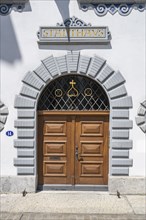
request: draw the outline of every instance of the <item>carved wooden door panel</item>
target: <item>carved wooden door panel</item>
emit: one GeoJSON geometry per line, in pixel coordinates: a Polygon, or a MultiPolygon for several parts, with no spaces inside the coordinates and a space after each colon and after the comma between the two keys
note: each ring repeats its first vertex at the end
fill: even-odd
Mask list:
{"type": "Polygon", "coordinates": [[[73,156],[74,152],[73,145],[74,147],[74,138],[72,134],[74,133],[74,127],[72,126],[72,122],[71,117],[67,116],[41,116],[43,117],[39,117],[39,121],[38,126],[39,133],[38,144],[41,146],[38,146],[38,169],[39,183],[40,185],[45,184],[72,184],[73,179],[72,176],[74,176],[74,163],[73,165],[74,160],[73,156]]]}
{"type": "Polygon", "coordinates": [[[72,184],[70,185],[79,184],[93,184],[102,185],[107,184],[108,170],[108,115],[101,116],[83,115],[40,115],[38,122],[38,179],[39,185],[48,184],[72,184]]]}
{"type": "Polygon", "coordinates": [[[76,146],[75,179],[75,184],[97,184],[102,185],[107,184],[108,178],[108,116],[77,116],[76,119],[76,146]]]}

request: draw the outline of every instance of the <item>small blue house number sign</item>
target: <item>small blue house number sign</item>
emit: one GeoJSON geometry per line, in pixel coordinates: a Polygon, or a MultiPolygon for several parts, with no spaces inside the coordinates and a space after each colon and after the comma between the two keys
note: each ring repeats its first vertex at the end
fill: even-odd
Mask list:
{"type": "Polygon", "coordinates": [[[12,131],[8,131],[7,130],[6,135],[10,137],[14,135],[14,132],[12,131]]]}

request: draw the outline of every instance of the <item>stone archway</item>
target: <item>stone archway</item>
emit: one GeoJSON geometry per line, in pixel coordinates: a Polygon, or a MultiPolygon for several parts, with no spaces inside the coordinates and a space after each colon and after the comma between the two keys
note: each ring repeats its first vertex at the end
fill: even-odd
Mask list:
{"type": "Polygon", "coordinates": [[[132,147],[132,140],[129,140],[129,131],[132,127],[132,122],[129,118],[129,109],[132,108],[132,98],[128,95],[124,84],[125,80],[120,72],[116,72],[107,64],[105,60],[97,56],[91,57],[82,56],[79,51],[68,52],[66,56],[56,57],[51,56],[43,60],[41,65],[33,71],[26,74],[23,80],[23,85],[19,95],[16,96],[15,101],[15,106],[18,110],[18,118],[15,122],[15,126],[18,131],[18,138],[14,141],[14,145],[17,149],[18,153],[18,157],[14,159],[14,165],[17,166],[17,171],[18,175],[37,175],[36,166],[37,161],[36,160],[36,112],[37,100],[44,88],[51,80],[60,75],[74,73],[86,75],[97,81],[104,89],[109,97],[111,109],[110,110],[110,153],[109,160],[110,164],[109,171],[109,175],[120,175],[127,176],[129,173],[129,166],[132,166],[132,159],[129,159],[129,151],[132,147]]]}

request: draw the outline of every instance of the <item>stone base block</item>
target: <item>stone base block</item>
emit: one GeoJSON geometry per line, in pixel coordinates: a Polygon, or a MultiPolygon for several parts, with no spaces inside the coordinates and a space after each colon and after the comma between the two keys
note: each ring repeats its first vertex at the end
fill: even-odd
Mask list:
{"type": "MultiPolygon", "coordinates": [[[[145,195],[146,193],[146,177],[135,177],[115,176],[109,176],[108,186],[109,194],[115,194],[117,193],[117,189],[121,194],[132,195],[132,194],[145,195]]],[[[37,177],[35,176],[3,176],[1,177],[0,186],[0,192],[3,193],[23,193],[21,192],[25,189],[27,192],[31,193],[36,192],[37,186],[37,177]]]]}
{"type": "Polygon", "coordinates": [[[24,189],[28,192],[36,192],[36,176],[3,176],[1,177],[0,186],[0,192],[3,193],[22,193],[22,192],[24,189]]]}
{"type": "Polygon", "coordinates": [[[131,194],[129,195],[136,194],[142,194],[142,195],[146,194],[146,177],[135,177],[137,176],[129,177],[121,176],[117,177],[113,176],[109,176],[109,182],[108,187],[110,195],[111,194],[115,194],[117,193],[117,189],[121,194],[127,194],[125,195],[131,194]]]}

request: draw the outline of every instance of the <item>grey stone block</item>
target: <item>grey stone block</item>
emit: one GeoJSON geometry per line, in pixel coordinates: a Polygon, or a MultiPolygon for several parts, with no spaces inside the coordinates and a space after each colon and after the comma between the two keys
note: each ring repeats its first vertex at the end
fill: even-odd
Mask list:
{"type": "Polygon", "coordinates": [[[112,157],[121,158],[129,158],[129,150],[112,150],[112,157]]]}
{"type": "MultiPolygon", "coordinates": [[[[19,174],[23,174],[23,176],[1,176],[1,182],[0,180],[1,189],[1,193],[22,193],[22,191],[24,191],[25,188],[28,193],[31,192],[31,193],[36,191],[36,176],[30,176],[34,174],[34,169],[33,167],[29,167],[25,168],[21,167],[18,169],[19,174]],[[27,176],[24,176],[24,174],[25,172],[27,176]]],[[[7,218],[10,220],[10,219],[12,220],[14,218],[7,218]]],[[[10,213],[9,214],[10,216],[10,213]]]]}
{"type": "Polygon", "coordinates": [[[88,57],[80,55],[79,64],[78,69],[78,73],[81,73],[86,74],[87,73],[90,62],[91,58],[90,60],[90,57],[88,57]]]}
{"type": "Polygon", "coordinates": [[[126,89],[124,85],[121,86],[116,88],[116,89],[109,91],[109,95],[111,99],[113,99],[127,95],[127,93],[126,89]]]}
{"type": "Polygon", "coordinates": [[[138,115],[140,116],[144,116],[146,114],[146,110],[143,106],[140,106],[139,110],[138,108],[138,115]]]}
{"type": "Polygon", "coordinates": [[[127,167],[112,167],[111,174],[114,175],[129,175],[129,168],[127,167]]]}
{"type": "Polygon", "coordinates": [[[129,117],[129,110],[123,110],[119,109],[121,110],[112,110],[112,118],[116,118],[119,119],[117,118],[121,119],[120,118],[124,119],[128,119],[129,117]]]}
{"type": "Polygon", "coordinates": [[[4,126],[6,122],[8,113],[8,109],[4,104],[4,103],[0,101],[0,133],[4,128],[4,126]]]}
{"type": "MultiPolygon", "coordinates": [[[[114,177],[116,176],[109,176],[108,185],[109,193],[112,194],[117,194],[117,190],[122,194],[130,195],[128,194],[134,195],[138,194],[141,195],[145,195],[146,191],[145,187],[146,179],[145,177],[131,176],[125,177],[127,176],[114,177]]],[[[137,198],[135,201],[136,205],[137,203],[137,198]]]]}
{"type": "MultiPolygon", "coordinates": [[[[17,170],[18,175],[34,175],[34,167],[18,167],[17,170]]],[[[23,191],[25,189],[24,187],[23,191]]]]}
{"type": "Polygon", "coordinates": [[[121,167],[126,166],[132,166],[133,164],[133,160],[131,159],[123,159],[117,158],[119,159],[112,159],[112,166],[123,166],[121,167]]]}
{"type": "Polygon", "coordinates": [[[17,112],[18,118],[35,118],[35,111],[33,110],[18,110],[17,112]]]}
{"type": "Polygon", "coordinates": [[[42,90],[40,89],[44,86],[44,82],[33,72],[28,72],[22,81],[27,84],[39,90],[42,90]]]}
{"type": "Polygon", "coordinates": [[[33,148],[34,146],[34,140],[28,140],[23,139],[19,140],[14,140],[14,147],[19,148],[33,148]]]}
{"type": "Polygon", "coordinates": [[[21,88],[20,94],[25,96],[28,97],[36,99],[38,94],[38,91],[37,91],[30,87],[25,85],[23,85],[22,90],[21,88]]]}
{"type": "Polygon", "coordinates": [[[15,108],[34,108],[35,106],[35,101],[30,99],[26,98],[25,97],[16,95],[14,103],[15,108]]]}
{"type": "Polygon", "coordinates": [[[119,108],[123,109],[126,108],[124,109],[128,108],[132,108],[133,106],[132,101],[132,97],[130,96],[125,96],[127,97],[116,99],[118,100],[113,100],[111,101],[111,105],[113,109],[118,109],[119,108]]]}
{"type": "Polygon", "coordinates": [[[123,83],[125,82],[125,80],[123,76],[122,76],[120,72],[116,72],[112,75],[110,75],[112,76],[107,79],[109,80],[107,80],[103,83],[106,89],[109,90],[110,90],[117,87],[123,83]]]}
{"type": "Polygon", "coordinates": [[[34,159],[32,158],[18,158],[14,159],[14,165],[17,166],[33,166],[34,164],[34,159]]]}
{"type": "Polygon", "coordinates": [[[55,58],[52,56],[51,56],[43,60],[42,61],[42,62],[45,66],[53,78],[54,77],[58,75],[60,75],[60,71],[57,65],[55,58]]]}
{"type": "Polygon", "coordinates": [[[87,74],[88,75],[93,77],[94,79],[98,73],[99,73],[101,69],[104,65],[106,61],[103,59],[97,56],[94,56],[91,61],[87,74]]]}
{"type": "Polygon", "coordinates": [[[6,122],[8,113],[8,109],[0,99],[0,133],[4,128],[4,126],[6,122]]]}
{"type": "Polygon", "coordinates": [[[45,67],[43,63],[33,71],[45,82],[46,82],[51,79],[51,76],[49,72],[46,67],[45,67]]]}
{"type": "Polygon", "coordinates": [[[4,124],[0,122],[0,130],[1,132],[4,128],[4,124]]]}
{"type": "Polygon", "coordinates": [[[15,120],[14,125],[15,127],[20,128],[33,128],[35,124],[35,121],[33,120],[22,120],[18,119],[20,120],[15,120]]]}
{"type": "Polygon", "coordinates": [[[28,130],[24,129],[22,129],[20,130],[19,128],[17,134],[18,138],[34,138],[34,136],[35,132],[33,128],[33,130],[27,129],[28,130]]]}
{"type": "Polygon", "coordinates": [[[135,118],[137,125],[139,125],[144,124],[146,121],[146,117],[144,116],[138,116],[135,118]]]}
{"type": "Polygon", "coordinates": [[[141,105],[145,107],[146,109],[146,100],[142,102],[141,105]]]}
{"type": "Polygon", "coordinates": [[[114,149],[132,149],[133,144],[132,140],[112,140],[111,143],[110,147],[114,149]]]}
{"type": "Polygon", "coordinates": [[[18,149],[17,152],[18,157],[34,157],[34,150],[28,149],[18,149]]]}
{"type": "Polygon", "coordinates": [[[67,54],[67,58],[68,70],[69,74],[71,72],[77,72],[78,68],[79,57],[80,55],[79,51],[68,51],[67,54]]]}
{"type": "Polygon", "coordinates": [[[102,83],[108,79],[114,72],[114,71],[110,66],[106,64],[102,69],[98,75],[97,76],[97,80],[102,83]]]}
{"type": "Polygon", "coordinates": [[[4,124],[5,124],[6,120],[7,120],[7,116],[3,115],[0,115],[0,122],[4,124]]]}
{"type": "Polygon", "coordinates": [[[145,133],[146,133],[146,123],[142,125],[140,125],[140,129],[145,133]]]}
{"type": "Polygon", "coordinates": [[[8,115],[9,112],[7,107],[3,106],[4,107],[0,108],[0,115],[8,115]]]}
{"type": "Polygon", "coordinates": [[[67,63],[66,56],[60,56],[62,57],[58,57],[56,58],[57,64],[61,73],[67,73],[68,72],[67,63]]]}
{"type": "Polygon", "coordinates": [[[133,127],[133,123],[132,120],[123,120],[125,119],[121,120],[117,120],[115,118],[112,122],[112,128],[116,129],[115,128],[121,129],[121,128],[125,129],[128,128],[132,128],[133,127]]]}
{"type": "Polygon", "coordinates": [[[117,129],[119,130],[112,130],[112,138],[115,139],[128,139],[129,137],[129,130],[121,130],[117,129]]]}

